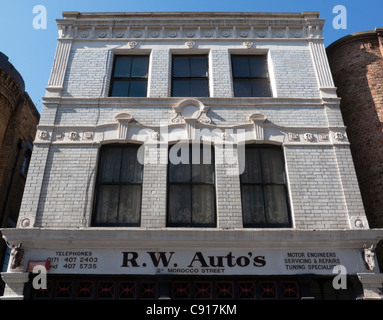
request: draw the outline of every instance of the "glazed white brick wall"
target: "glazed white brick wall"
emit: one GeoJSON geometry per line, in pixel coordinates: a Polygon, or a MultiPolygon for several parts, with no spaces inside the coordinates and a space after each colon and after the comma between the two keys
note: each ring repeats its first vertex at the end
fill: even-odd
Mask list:
{"type": "Polygon", "coordinates": [[[233,95],[233,89],[231,73],[230,55],[228,50],[219,50],[215,49],[210,51],[209,59],[210,75],[210,96],[213,97],[231,98],[233,95]]]}
{"type": "Polygon", "coordinates": [[[96,168],[98,146],[77,146],[69,145],[67,146],[51,146],[47,159],[44,174],[44,179],[42,182],[39,203],[37,210],[35,225],[37,227],[80,227],[88,226],[92,207],[93,187],[96,168]]]}
{"type": "MultiPolygon", "coordinates": [[[[315,126],[322,126],[326,127],[328,124],[326,113],[323,106],[280,106],[276,105],[264,106],[260,105],[256,106],[242,105],[234,100],[230,101],[232,106],[211,104],[210,105],[209,100],[201,99],[209,108],[208,115],[216,125],[235,125],[247,123],[249,115],[256,113],[261,113],[265,115],[271,123],[280,126],[294,126],[298,127],[315,126]]],[[[164,120],[168,121],[175,117],[176,113],[171,108],[168,102],[159,100],[157,104],[149,104],[123,107],[111,104],[105,105],[60,105],[57,109],[57,114],[55,118],[55,125],[66,126],[74,126],[97,125],[109,124],[115,122],[115,116],[121,113],[128,113],[132,115],[136,121],[144,125],[158,125],[164,120]]]]}
{"type": "Polygon", "coordinates": [[[334,149],[338,167],[340,180],[341,182],[348,213],[351,216],[364,216],[364,208],[358,184],[354,165],[351,154],[350,148],[347,146],[335,146],[334,149]]]}
{"type": "Polygon", "coordinates": [[[242,228],[242,212],[239,176],[234,174],[238,173],[238,163],[237,148],[233,146],[233,152],[224,152],[223,145],[216,144],[215,147],[215,163],[216,185],[216,191],[217,225],[220,228],[242,228]]]}
{"type": "Polygon", "coordinates": [[[333,147],[329,146],[316,147],[302,146],[285,146],[285,157],[288,176],[289,187],[292,201],[293,216],[296,228],[310,229],[343,228],[349,228],[347,209],[345,203],[342,186],[340,182],[336,156],[333,147]]]}
{"type": "Polygon", "coordinates": [[[44,179],[45,168],[50,147],[47,145],[34,145],[33,151],[31,159],[26,182],[22,201],[19,214],[18,223],[20,224],[24,219],[28,219],[31,221],[29,226],[33,226],[35,217],[39,204],[41,187],[44,179]]]}
{"type": "Polygon", "coordinates": [[[107,96],[109,87],[108,81],[110,77],[112,62],[110,58],[111,56],[111,51],[107,50],[88,49],[78,48],[71,51],[69,57],[66,74],[64,80],[64,89],[63,96],[76,97],[94,97],[107,96]]]}
{"type": "Polygon", "coordinates": [[[315,98],[319,98],[319,88],[311,55],[309,50],[292,50],[270,50],[271,62],[273,66],[277,92],[277,97],[294,97],[315,98]]]}
{"type": "Polygon", "coordinates": [[[171,63],[171,55],[169,50],[153,50],[151,54],[150,61],[150,66],[148,84],[148,97],[166,97],[170,96],[170,85],[171,63]]]}
{"type": "Polygon", "coordinates": [[[166,191],[167,187],[167,171],[168,147],[166,144],[159,147],[155,144],[145,146],[145,162],[143,174],[142,195],[141,218],[141,227],[152,228],[157,228],[166,227],[166,207],[167,195],[166,191]]]}

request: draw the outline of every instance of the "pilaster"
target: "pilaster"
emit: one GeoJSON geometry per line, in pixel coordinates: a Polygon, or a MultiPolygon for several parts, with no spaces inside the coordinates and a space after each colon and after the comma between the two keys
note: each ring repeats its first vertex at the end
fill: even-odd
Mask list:
{"type": "Polygon", "coordinates": [[[23,294],[24,288],[24,284],[28,282],[29,278],[29,273],[27,272],[2,272],[1,276],[6,285],[5,288],[3,296],[0,297],[0,300],[23,300],[24,298],[23,294]]]}
{"type": "Polygon", "coordinates": [[[379,273],[380,274],[362,273],[357,273],[359,280],[362,284],[363,288],[363,298],[361,299],[368,300],[383,300],[383,274],[379,273]]]}

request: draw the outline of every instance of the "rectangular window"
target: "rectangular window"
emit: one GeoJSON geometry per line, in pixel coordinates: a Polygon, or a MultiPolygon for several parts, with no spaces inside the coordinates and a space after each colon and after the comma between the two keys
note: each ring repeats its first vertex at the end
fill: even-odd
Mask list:
{"type": "Polygon", "coordinates": [[[212,227],[216,226],[215,201],[214,155],[214,150],[212,146],[208,146],[183,144],[178,144],[169,148],[168,181],[168,226],[173,227],[212,227]],[[184,159],[181,163],[180,159],[184,159]]]}
{"type": "Polygon", "coordinates": [[[108,146],[103,146],[100,151],[100,156],[96,187],[95,205],[93,225],[98,226],[140,226],[141,197],[142,187],[143,165],[138,162],[137,158],[137,154],[139,146],[135,145],[112,145],[108,146]]]}
{"type": "Polygon", "coordinates": [[[206,55],[174,55],[172,63],[172,97],[209,97],[208,78],[208,59],[206,55]]]}
{"type": "Polygon", "coordinates": [[[115,97],[146,97],[147,93],[148,72],[149,56],[137,55],[118,56],[118,54],[115,58],[110,92],[110,96],[115,97]]]}
{"type": "Polygon", "coordinates": [[[234,91],[234,97],[271,97],[271,91],[269,79],[266,55],[232,55],[232,67],[234,91]]]}
{"type": "Polygon", "coordinates": [[[284,166],[284,161],[282,151],[279,147],[260,146],[247,146],[245,153],[245,171],[240,175],[243,218],[243,223],[244,227],[290,227],[289,207],[288,204],[286,180],[284,166]]]}

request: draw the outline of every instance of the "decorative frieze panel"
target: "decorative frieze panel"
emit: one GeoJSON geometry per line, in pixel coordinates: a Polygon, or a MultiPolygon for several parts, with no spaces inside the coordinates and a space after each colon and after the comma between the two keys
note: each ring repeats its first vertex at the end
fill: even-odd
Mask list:
{"type": "Polygon", "coordinates": [[[137,28],[128,26],[124,28],[120,26],[112,26],[108,28],[97,28],[89,26],[88,28],[68,27],[61,29],[60,38],[73,38],[81,40],[108,40],[113,39],[117,40],[124,39],[207,39],[293,39],[319,38],[322,37],[322,29],[315,26],[304,26],[299,28],[295,27],[290,28],[289,26],[284,27],[278,26],[274,27],[268,26],[260,27],[256,26],[242,27],[231,26],[225,27],[216,27],[214,28],[197,26],[193,28],[180,26],[181,27],[170,27],[164,26],[155,28],[143,27],[137,28]]]}

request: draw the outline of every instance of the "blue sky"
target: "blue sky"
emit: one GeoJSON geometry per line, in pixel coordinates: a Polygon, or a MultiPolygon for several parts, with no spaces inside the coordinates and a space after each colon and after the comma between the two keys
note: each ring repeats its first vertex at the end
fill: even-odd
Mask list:
{"type": "Polygon", "coordinates": [[[0,51],[7,55],[10,61],[20,73],[24,79],[27,91],[40,112],[42,108],[42,98],[45,94],[45,88],[48,82],[51,68],[52,67],[58,34],[57,31],[56,18],[62,18],[62,11],[104,12],[176,12],[180,11],[227,12],[291,12],[316,11],[320,13],[320,17],[326,19],[324,31],[325,46],[350,33],[375,29],[376,26],[383,27],[382,13],[383,5],[383,0],[319,0],[315,1],[299,0],[284,1],[280,0],[229,0],[140,0],[67,0],[63,1],[49,0],[1,0],[0,7],[0,51]],[[32,12],[35,5],[43,5],[47,11],[47,29],[33,29],[33,20],[37,14],[32,12]],[[333,13],[333,8],[337,5],[343,5],[347,10],[347,29],[333,29],[333,19],[338,15],[333,13]]]}

